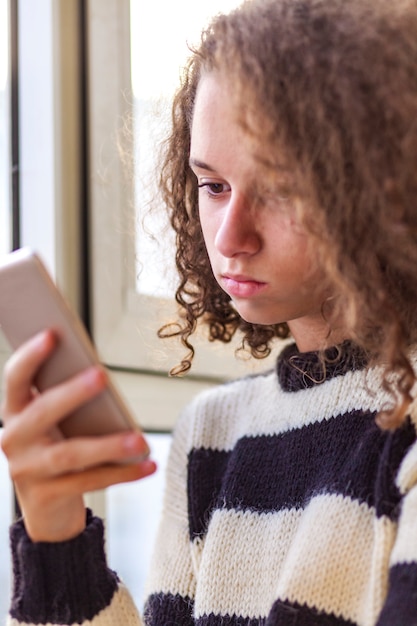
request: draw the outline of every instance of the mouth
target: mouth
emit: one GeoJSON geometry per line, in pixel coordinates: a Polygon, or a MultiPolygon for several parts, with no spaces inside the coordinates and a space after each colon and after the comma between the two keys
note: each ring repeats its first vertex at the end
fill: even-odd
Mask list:
{"type": "Polygon", "coordinates": [[[231,296],[237,298],[246,298],[255,296],[267,286],[267,283],[260,281],[248,276],[242,275],[221,274],[220,280],[222,288],[231,296]]]}

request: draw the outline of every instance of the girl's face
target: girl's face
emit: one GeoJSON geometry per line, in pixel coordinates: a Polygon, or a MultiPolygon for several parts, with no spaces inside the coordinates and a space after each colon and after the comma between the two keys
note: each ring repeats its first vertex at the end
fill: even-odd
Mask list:
{"type": "MultiPolygon", "coordinates": [[[[196,98],[191,133],[190,164],[197,178],[199,187],[199,211],[202,229],[214,276],[223,290],[228,293],[242,318],[251,323],[268,324],[287,322],[300,350],[312,350],[321,348],[329,330],[322,314],[322,307],[325,297],[317,288],[321,277],[307,244],[307,236],[297,223],[295,210],[290,201],[279,193],[263,189],[260,170],[250,151],[247,138],[238,123],[226,81],[213,72],[201,78],[196,98]]],[[[277,174],[277,189],[284,180],[290,173],[277,174]]]]}

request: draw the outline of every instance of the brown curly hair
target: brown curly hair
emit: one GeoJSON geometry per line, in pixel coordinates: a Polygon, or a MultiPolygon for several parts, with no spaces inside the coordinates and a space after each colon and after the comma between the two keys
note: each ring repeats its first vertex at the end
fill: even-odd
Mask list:
{"type": "Polygon", "coordinates": [[[385,385],[396,393],[396,409],[379,417],[388,427],[400,423],[410,402],[415,375],[409,359],[410,347],[417,338],[417,5],[415,0],[299,0],[249,0],[230,14],[217,16],[203,34],[199,47],[193,51],[172,107],[172,133],[167,142],[160,184],[177,240],[176,262],[181,281],[175,296],[182,310],[179,324],[162,327],[160,336],[179,335],[189,352],[175,373],[189,369],[194,351],[189,340],[199,320],[208,326],[210,340],[230,341],[238,329],[243,333],[243,342],[256,358],[268,355],[274,337],[288,337],[288,325],[260,326],[243,321],[213,277],[199,222],[196,179],[189,165],[190,129],[197,87],[202,73],[217,70],[226,75],[240,107],[240,121],[247,131],[265,176],[273,176],[283,152],[295,173],[297,194],[305,199],[302,218],[323,269],[338,296],[328,322],[342,318],[350,336],[373,361],[384,365],[385,385]]]}

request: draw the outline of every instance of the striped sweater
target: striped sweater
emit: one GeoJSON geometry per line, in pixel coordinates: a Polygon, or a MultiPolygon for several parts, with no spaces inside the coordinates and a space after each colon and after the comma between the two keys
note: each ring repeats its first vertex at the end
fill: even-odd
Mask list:
{"type": "Polygon", "coordinates": [[[101,521],[88,513],[87,528],[79,537],[61,544],[32,544],[19,521],[11,530],[15,579],[9,625],[32,624],[87,624],[97,626],[350,626],[417,626],[417,449],[415,419],[411,415],[400,429],[382,432],[375,424],[375,413],[391,401],[381,389],[380,371],[367,368],[359,351],[346,343],[341,350],[329,350],[325,371],[314,353],[299,353],[294,345],[285,347],[278,359],[276,371],[239,380],[201,394],[189,405],[177,424],[169,462],[164,510],[155,549],[143,618],[138,615],[127,591],[115,573],[106,567],[101,521]]]}

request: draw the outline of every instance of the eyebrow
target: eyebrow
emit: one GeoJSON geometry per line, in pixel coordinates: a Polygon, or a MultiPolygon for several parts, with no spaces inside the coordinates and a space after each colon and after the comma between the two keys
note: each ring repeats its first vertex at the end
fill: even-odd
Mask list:
{"type": "Polygon", "coordinates": [[[189,161],[190,166],[209,171],[214,172],[215,170],[212,166],[208,165],[208,164],[191,157],[189,161]]]}

